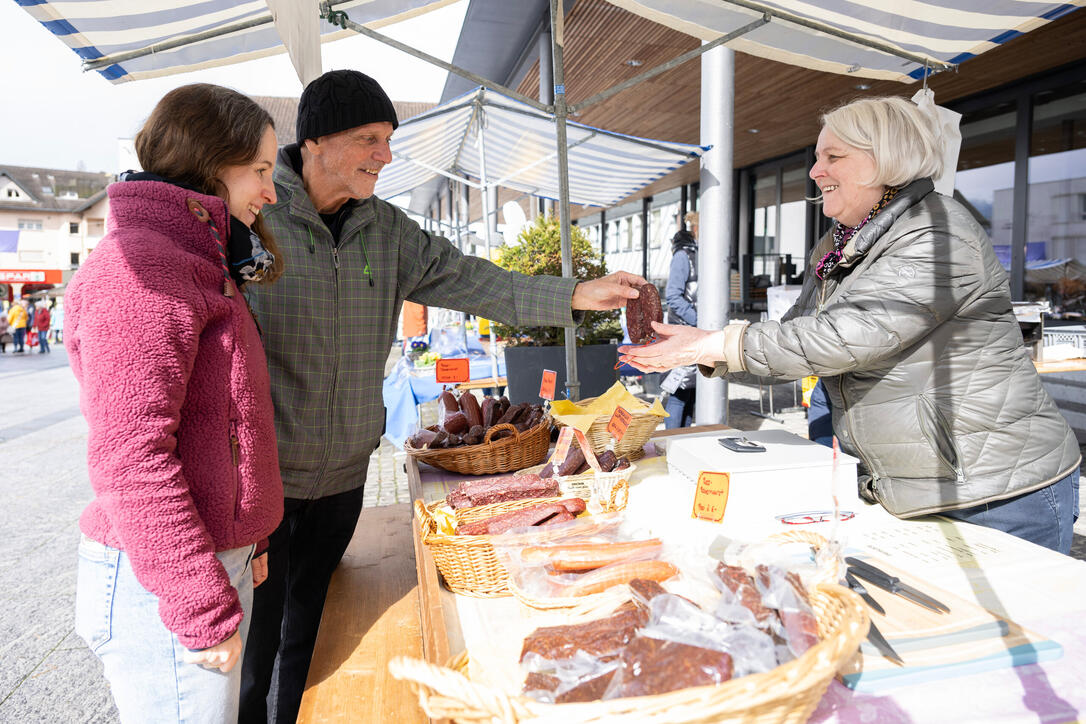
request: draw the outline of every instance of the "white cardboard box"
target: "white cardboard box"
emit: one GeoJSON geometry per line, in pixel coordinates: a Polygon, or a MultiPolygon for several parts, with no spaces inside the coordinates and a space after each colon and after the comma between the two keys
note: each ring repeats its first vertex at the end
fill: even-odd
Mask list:
{"type": "Polygon", "coordinates": [[[668,518],[691,517],[697,480],[702,471],[730,473],[729,493],[723,521],[719,524],[713,523],[718,533],[729,537],[755,539],[793,527],[784,525],[777,519],[778,515],[811,511],[832,511],[835,487],[840,509],[859,513],[862,505],[857,496],[857,459],[839,452],[835,463],[831,449],[782,430],[728,431],[714,435],[676,439],[668,445],[667,460],[670,487],[668,518]],[[766,446],[766,452],[740,453],[729,450],[718,443],[718,437],[741,437],[766,446]]]}

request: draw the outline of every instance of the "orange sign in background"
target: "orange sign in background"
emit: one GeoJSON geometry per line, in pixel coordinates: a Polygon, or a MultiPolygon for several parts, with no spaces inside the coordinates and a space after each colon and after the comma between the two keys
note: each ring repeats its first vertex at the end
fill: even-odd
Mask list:
{"type": "Polygon", "coordinates": [[[437,360],[435,367],[435,378],[438,383],[455,383],[466,382],[470,380],[470,367],[468,358],[449,358],[437,360]]]}
{"type": "Polygon", "coordinates": [[[615,410],[608,423],[607,428],[608,433],[612,435],[616,441],[620,441],[626,432],[632,419],[632,414],[620,406],[615,408],[615,410]]]}
{"type": "Polygon", "coordinates": [[[699,475],[693,504],[692,517],[713,522],[721,522],[725,512],[728,499],[730,479],[729,473],[701,471],[699,475]]]}
{"type": "Polygon", "coordinates": [[[542,375],[541,385],[539,393],[539,397],[545,400],[553,401],[555,392],[556,382],[556,372],[551,370],[544,369],[542,375]]]}

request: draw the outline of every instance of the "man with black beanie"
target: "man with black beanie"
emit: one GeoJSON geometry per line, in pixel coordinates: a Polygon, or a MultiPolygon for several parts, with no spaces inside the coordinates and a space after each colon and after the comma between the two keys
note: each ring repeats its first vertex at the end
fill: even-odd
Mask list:
{"type": "Polygon", "coordinates": [[[574,310],[617,309],[636,296],[641,278],[623,271],[589,282],[546,276],[531,277],[501,269],[483,258],[464,256],[445,239],[424,231],[399,209],[372,195],[381,169],[393,160],[389,142],[399,123],[392,103],[376,80],[352,69],[327,72],[306,86],[298,105],[297,143],[281,148],[274,175],[278,203],[264,207],[263,216],[287,261],[287,270],[275,285],[246,291],[263,329],[275,405],[279,458],[286,497],[283,522],[268,540],[268,580],[255,590],[253,614],[244,656],[240,722],[295,722],[298,713],[329,581],[351,538],[359,517],[369,457],[380,441],[385,416],[381,390],[384,366],[394,339],[403,300],[464,311],[515,326],[573,326],[579,319],[574,310]]]}

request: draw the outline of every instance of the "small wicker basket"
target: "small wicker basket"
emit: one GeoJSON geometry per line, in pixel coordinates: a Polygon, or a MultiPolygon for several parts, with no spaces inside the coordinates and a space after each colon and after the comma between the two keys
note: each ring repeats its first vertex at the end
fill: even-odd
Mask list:
{"type": "MultiPolygon", "coordinates": [[[[617,457],[625,457],[631,461],[637,460],[644,456],[644,446],[663,418],[644,411],[631,412],[631,420],[622,439],[614,443],[614,452],[617,457]]],[[[612,415],[607,414],[596,417],[586,435],[594,453],[598,455],[607,449],[612,440],[612,436],[606,429],[612,415]]],[[[587,398],[577,401],[576,405],[588,405],[597,398],[587,398]]],[[[561,421],[555,421],[558,426],[564,425],[561,421]]]]}
{"type": "MultiPolygon", "coordinates": [[[[609,491],[605,499],[598,499],[602,512],[616,512],[624,510],[628,501],[629,487],[629,478],[636,469],[636,465],[631,465],[624,469],[598,473],[592,471],[576,475],[556,476],[563,494],[579,497],[589,502],[593,497],[593,488],[609,491]]],[[[518,474],[538,474],[546,465],[538,465],[518,471],[518,474]]]]}
{"type": "Polygon", "coordinates": [[[488,429],[483,444],[435,449],[414,449],[409,440],[404,443],[404,452],[420,461],[453,472],[471,475],[493,474],[512,471],[538,464],[545,459],[550,445],[551,418],[545,415],[543,421],[525,432],[518,432],[513,425],[506,424],[496,425],[488,429]],[[493,435],[505,429],[513,432],[512,436],[493,440],[493,435]]]}
{"type": "MultiPolygon", "coordinates": [[[[448,535],[439,532],[434,513],[438,508],[447,507],[446,501],[438,501],[427,506],[419,499],[414,504],[423,543],[428,546],[437,566],[449,589],[455,593],[476,597],[503,597],[511,595],[508,585],[509,574],[499,561],[489,535],[448,535]]],[[[560,501],[562,497],[528,498],[460,509],[453,511],[458,524],[472,522],[539,504],[560,501]]],[[[525,545],[534,544],[547,539],[550,534],[560,536],[566,534],[564,530],[556,531],[541,528],[523,535],[525,545]]],[[[504,540],[518,540],[507,535],[504,540]]]]}
{"type": "Polygon", "coordinates": [[[456,722],[615,722],[622,721],[682,723],[726,722],[768,724],[797,724],[807,721],[840,666],[855,653],[869,626],[863,602],[855,593],[835,584],[820,584],[808,593],[818,622],[820,641],[798,658],[764,673],[745,676],[717,685],[694,687],[662,694],[574,704],[545,704],[523,696],[515,696],[471,681],[464,675],[468,662],[466,651],[453,659],[447,668],[399,656],[388,664],[394,678],[410,681],[417,691],[422,709],[433,719],[450,719],[456,722]]]}

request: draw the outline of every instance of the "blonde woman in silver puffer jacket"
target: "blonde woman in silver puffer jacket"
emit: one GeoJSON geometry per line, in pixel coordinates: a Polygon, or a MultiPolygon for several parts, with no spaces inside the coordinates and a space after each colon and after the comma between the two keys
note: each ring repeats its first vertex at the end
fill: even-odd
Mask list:
{"type": "Polygon", "coordinates": [[[659,324],[656,345],[619,348],[624,361],[650,372],[698,362],[707,375],[753,375],[782,382],[814,374],[823,378],[834,412],[833,427],[843,450],[862,459],[861,494],[902,519],[935,512],[997,529],[1067,553],[1078,508],[1079,449],[1075,436],[1042,385],[1025,347],[1011,304],[1008,278],[986,234],[962,204],[935,192],[932,179],[941,173],[941,143],[924,113],[900,97],[857,100],[825,115],[810,175],[820,187],[823,212],[837,222],[812,255],[801,296],[782,321],[728,326],[719,332],[659,324]]]}

